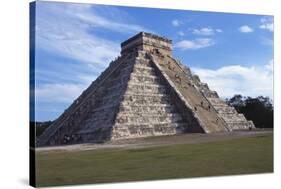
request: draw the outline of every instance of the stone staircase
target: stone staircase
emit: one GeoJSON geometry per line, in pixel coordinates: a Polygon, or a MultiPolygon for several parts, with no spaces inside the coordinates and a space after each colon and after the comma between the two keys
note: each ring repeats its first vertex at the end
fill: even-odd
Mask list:
{"type": "Polygon", "coordinates": [[[220,99],[216,97],[209,97],[208,99],[211,103],[218,113],[225,121],[232,130],[237,130],[244,129],[255,128],[255,127],[252,121],[248,121],[244,116],[243,114],[237,113],[237,112],[234,107],[232,107],[228,105],[223,101],[220,99]]]}
{"type": "Polygon", "coordinates": [[[225,121],[219,116],[214,108],[211,104],[206,98],[206,97],[199,92],[196,86],[190,78],[190,75],[186,74],[185,70],[181,67],[171,58],[169,56],[161,57],[152,54],[151,58],[155,65],[161,72],[170,83],[173,84],[175,89],[178,90],[178,93],[181,94],[187,103],[188,106],[193,110],[195,115],[199,121],[201,126],[206,133],[217,132],[221,132],[230,131],[225,121]]]}
{"type": "Polygon", "coordinates": [[[190,69],[171,57],[169,57],[171,62],[174,61],[175,64],[182,68],[182,69],[191,81],[191,82],[203,96],[207,99],[210,104],[227,125],[227,127],[229,131],[234,130],[247,129],[251,128],[255,128],[255,127],[252,121],[248,121],[244,116],[243,114],[239,114],[235,109],[235,108],[230,106],[220,99],[216,91],[212,91],[208,86],[206,83],[202,83],[197,75],[192,75],[190,71],[190,69]]]}
{"type": "Polygon", "coordinates": [[[116,121],[113,127],[112,134],[112,140],[123,138],[131,138],[164,135],[169,135],[179,133],[183,133],[187,127],[187,123],[183,119],[181,114],[177,109],[173,102],[171,95],[169,95],[168,90],[155,71],[155,69],[151,64],[150,60],[145,57],[145,51],[138,51],[138,55],[136,58],[133,71],[130,75],[130,77],[127,88],[119,108],[119,113],[117,114],[116,121]]]}

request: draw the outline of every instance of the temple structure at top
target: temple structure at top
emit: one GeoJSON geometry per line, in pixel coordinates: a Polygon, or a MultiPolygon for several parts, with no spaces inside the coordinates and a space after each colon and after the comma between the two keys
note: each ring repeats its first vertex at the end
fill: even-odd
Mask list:
{"type": "Polygon", "coordinates": [[[152,34],[144,32],[140,32],[140,33],[127,40],[122,43],[121,44],[121,55],[130,52],[137,50],[146,51],[151,51],[156,50],[160,53],[164,54],[165,55],[170,55],[171,57],[172,49],[172,40],[162,37],[152,34]]]}

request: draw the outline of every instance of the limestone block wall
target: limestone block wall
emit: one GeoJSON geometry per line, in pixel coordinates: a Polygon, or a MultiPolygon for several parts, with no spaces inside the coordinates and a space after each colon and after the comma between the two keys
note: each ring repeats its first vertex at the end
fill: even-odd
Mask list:
{"type": "Polygon", "coordinates": [[[162,79],[151,64],[149,59],[146,58],[146,51],[138,51],[138,55],[135,60],[133,71],[130,75],[130,77],[127,88],[120,105],[112,131],[112,140],[116,140],[124,138],[132,138],[165,135],[172,135],[178,133],[182,133],[186,131],[188,125],[183,118],[183,116],[174,103],[174,100],[162,79]]]}
{"type": "MultiPolygon", "coordinates": [[[[128,56],[124,56],[116,58],[116,60],[111,62],[108,68],[84,91],[82,93],[61,115],[58,119],[56,119],[52,125],[50,125],[38,139],[37,137],[37,146],[62,144],[65,136],[69,136],[78,131],[82,123],[90,115],[89,113],[92,109],[95,103],[99,103],[98,96],[96,99],[95,95],[96,93],[97,97],[100,92],[96,92],[99,90],[100,91],[103,84],[111,75],[115,70],[119,68],[127,57],[128,56]]],[[[81,140],[83,140],[78,136],[73,138],[81,140]]]]}
{"type": "Polygon", "coordinates": [[[81,125],[82,125],[81,129],[74,134],[77,135],[84,141],[89,142],[101,141],[110,140],[112,126],[114,123],[120,102],[126,90],[130,74],[132,71],[132,66],[130,65],[133,60],[132,59],[128,59],[123,61],[119,69],[114,72],[109,79],[104,82],[95,95],[95,98],[98,99],[91,110],[87,119],[84,120],[81,125]]]}

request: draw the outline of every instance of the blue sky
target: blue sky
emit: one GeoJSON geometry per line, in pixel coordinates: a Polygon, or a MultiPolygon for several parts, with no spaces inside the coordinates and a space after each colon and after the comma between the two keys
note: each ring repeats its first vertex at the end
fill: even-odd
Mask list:
{"type": "Polygon", "coordinates": [[[129,7],[50,2],[37,1],[36,10],[36,66],[35,70],[36,78],[36,121],[54,120],[65,110],[80,93],[88,87],[108,65],[110,61],[115,59],[120,53],[120,43],[141,31],[145,31],[161,35],[173,40],[173,56],[180,60],[186,65],[190,67],[194,73],[198,74],[203,82],[207,82],[211,89],[218,91],[219,95],[224,98],[230,97],[236,94],[255,97],[261,95],[273,98],[273,16],[208,12],[129,7]]]}

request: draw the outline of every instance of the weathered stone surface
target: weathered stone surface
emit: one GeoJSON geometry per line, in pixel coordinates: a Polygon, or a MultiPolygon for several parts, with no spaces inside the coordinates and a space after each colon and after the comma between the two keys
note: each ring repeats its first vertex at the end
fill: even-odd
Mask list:
{"type": "MultiPolygon", "coordinates": [[[[205,97],[218,114],[223,120],[226,124],[229,130],[235,130],[244,129],[255,128],[255,127],[252,121],[247,121],[243,114],[238,114],[234,107],[227,105],[224,101],[220,99],[216,91],[212,91],[208,86],[206,83],[202,83],[199,78],[199,77],[195,75],[196,76],[192,75],[194,76],[188,77],[192,79],[191,80],[190,82],[194,84],[197,88],[205,97]]],[[[185,68],[184,73],[185,71],[186,75],[191,75],[190,69],[189,68],[185,68]]],[[[176,62],[178,63],[180,67],[184,67],[180,62],[176,62]]]]}
{"type": "Polygon", "coordinates": [[[226,132],[238,129],[247,129],[254,126],[251,121],[247,121],[243,115],[236,112],[234,108],[229,106],[221,100],[216,92],[210,90],[207,84],[201,82],[198,76],[192,74],[189,68],[185,66],[171,57],[171,40],[150,34],[142,32],[122,43],[122,56],[111,62],[109,66],[72,104],[38,139],[37,145],[55,145],[88,142],[99,142],[129,138],[164,135],[170,135],[187,132],[203,132],[207,133],[216,132],[226,132]]]}

